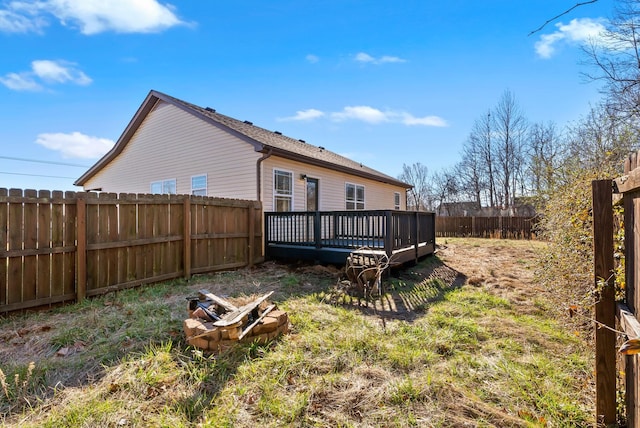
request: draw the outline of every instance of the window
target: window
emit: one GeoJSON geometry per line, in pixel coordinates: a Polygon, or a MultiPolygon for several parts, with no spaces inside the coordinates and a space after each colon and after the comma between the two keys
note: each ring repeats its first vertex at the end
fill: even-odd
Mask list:
{"type": "Polygon", "coordinates": [[[394,192],[394,206],[395,210],[400,210],[401,206],[400,197],[400,193],[398,192],[394,192]]]}
{"type": "Polygon", "coordinates": [[[152,194],[175,194],[177,193],[176,189],[177,187],[176,183],[176,179],[169,179],[167,180],[163,180],[152,182],[150,188],[152,194]]]}
{"type": "Polygon", "coordinates": [[[191,194],[198,196],[207,196],[207,175],[205,174],[203,175],[191,176],[191,194]]]}
{"type": "Polygon", "coordinates": [[[292,172],[278,170],[274,170],[274,207],[275,211],[280,212],[291,211],[293,206],[292,200],[293,198],[293,176],[292,172]]]}
{"type": "Polygon", "coordinates": [[[350,183],[346,183],[345,191],[346,209],[349,210],[355,210],[364,209],[364,195],[365,191],[364,186],[350,183]]]}

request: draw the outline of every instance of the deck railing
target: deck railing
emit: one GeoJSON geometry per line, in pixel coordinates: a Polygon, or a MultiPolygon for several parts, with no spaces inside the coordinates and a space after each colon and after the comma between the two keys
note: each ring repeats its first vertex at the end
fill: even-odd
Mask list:
{"type": "Polygon", "coordinates": [[[318,250],[325,248],[350,249],[365,247],[375,250],[383,250],[390,257],[395,250],[403,249],[423,243],[435,243],[435,213],[387,210],[364,210],[362,211],[328,211],[306,212],[265,212],[265,243],[268,257],[270,246],[283,245],[298,247],[313,247],[318,250]]]}

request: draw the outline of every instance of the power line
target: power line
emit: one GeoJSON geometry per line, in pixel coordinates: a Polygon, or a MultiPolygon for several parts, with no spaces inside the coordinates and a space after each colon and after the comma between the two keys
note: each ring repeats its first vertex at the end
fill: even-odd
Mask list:
{"type": "Polygon", "coordinates": [[[76,177],[54,176],[50,175],[30,174],[26,173],[22,173],[6,172],[0,171],[0,174],[13,175],[25,176],[36,177],[57,178],[64,179],[72,179],[74,180],[78,178],[76,177]]]}
{"type": "Polygon", "coordinates": [[[27,162],[40,163],[58,165],[78,167],[87,168],[90,166],[85,165],[70,163],[52,161],[40,160],[24,158],[4,156],[0,156],[0,159],[4,159],[11,160],[27,162]]]}

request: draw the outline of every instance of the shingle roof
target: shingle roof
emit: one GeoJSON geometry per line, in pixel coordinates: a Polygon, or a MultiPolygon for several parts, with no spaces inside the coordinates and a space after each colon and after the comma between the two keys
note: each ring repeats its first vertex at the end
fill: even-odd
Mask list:
{"type": "Polygon", "coordinates": [[[157,91],[152,90],[113,149],[86,173],[76,181],[75,185],[81,185],[92,176],[121,151],[146,115],[158,100],[163,100],[197,116],[212,124],[226,129],[253,144],[257,151],[266,152],[270,151],[275,154],[304,162],[317,164],[322,166],[379,181],[409,188],[413,186],[319,146],[314,145],[254,125],[247,121],[241,121],[219,113],[210,108],[204,108],[187,102],[157,91]]]}

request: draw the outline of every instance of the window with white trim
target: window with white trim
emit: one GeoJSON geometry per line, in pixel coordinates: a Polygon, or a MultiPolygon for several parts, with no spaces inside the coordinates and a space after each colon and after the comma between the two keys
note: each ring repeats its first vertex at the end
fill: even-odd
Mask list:
{"type": "Polygon", "coordinates": [[[400,192],[394,192],[394,206],[395,210],[400,210],[401,206],[400,192]]]}
{"type": "Polygon", "coordinates": [[[177,188],[176,179],[168,179],[166,180],[162,180],[151,182],[150,189],[152,194],[177,194],[177,188]]]}
{"type": "Polygon", "coordinates": [[[361,210],[365,208],[365,189],[363,185],[359,185],[351,183],[345,183],[345,208],[348,210],[361,210]]]}
{"type": "Polygon", "coordinates": [[[274,203],[274,210],[277,212],[281,212],[292,211],[293,205],[293,172],[274,169],[274,183],[273,187],[274,203]]]}
{"type": "Polygon", "coordinates": [[[207,174],[191,176],[191,194],[198,196],[207,196],[207,174]]]}

